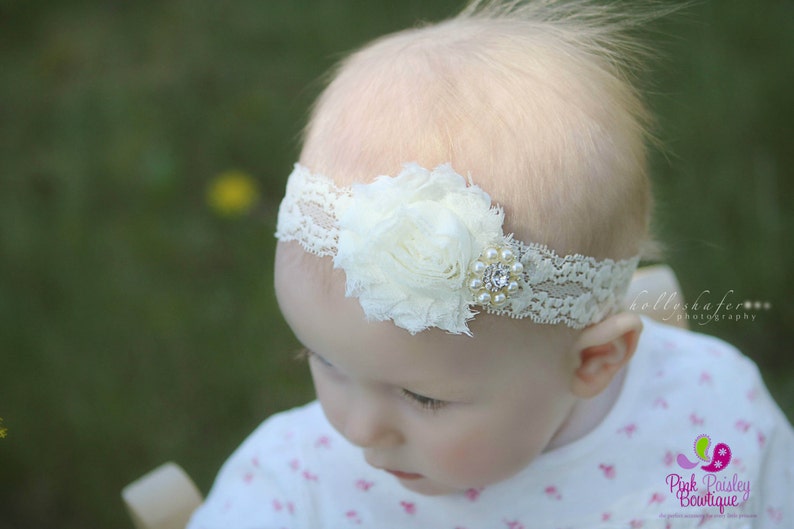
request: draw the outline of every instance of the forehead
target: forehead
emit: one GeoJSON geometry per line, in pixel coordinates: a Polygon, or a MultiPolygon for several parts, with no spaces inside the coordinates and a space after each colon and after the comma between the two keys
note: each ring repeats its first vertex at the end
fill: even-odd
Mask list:
{"type": "Polygon", "coordinates": [[[474,336],[454,335],[433,328],[413,335],[389,322],[367,322],[357,299],[345,297],[345,276],[341,270],[333,270],[331,258],[319,258],[307,253],[296,243],[280,243],[277,248],[275,268],[276,293],[283,314],[296,336],[306,347],[347,368],[355,369],[357,374],[374,379],[385,377],[391,382],[407,379],[457,378],[462,380],[495,378],[503,380],[524,367],[532,370],[543,369],[543,364],[558,364],[565,340],[545,326],[484,314],[479,315],[469,324],[474,336]],[[518,331],[523,324],[538,331],[518,331]]]}

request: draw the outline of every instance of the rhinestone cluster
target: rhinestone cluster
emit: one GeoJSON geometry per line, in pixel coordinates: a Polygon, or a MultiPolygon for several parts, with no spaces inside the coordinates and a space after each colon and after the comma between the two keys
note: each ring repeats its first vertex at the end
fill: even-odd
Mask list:
{"type": "Polygon", "coordinates": [[[516,259],[515,251],[508,247],[489,247],[470,266],[469,270],[468,287],[473,294],[476,304],[484,306],[499,307],[503,306],[511,296],[517,293],[520,289],[519,280],[523,271],[523,264],[516,259]]]}

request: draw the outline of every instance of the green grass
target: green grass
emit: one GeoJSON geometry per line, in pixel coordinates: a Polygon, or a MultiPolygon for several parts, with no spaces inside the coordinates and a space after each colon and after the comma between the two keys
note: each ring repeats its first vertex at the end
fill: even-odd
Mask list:
{"type": "MultiPolygon", "coordinates": [[[[167,459],[179,460],[206,493],[220,464],[263,417],[307,400],[313,395],[305,369],[290,358],[297,345],[277,311],[271,284],[275,211],[298,146],[306,109],[321,87],[317,79],[341,54],[380,34],[454,12],[460,2],[319,0],[214,2],[149,0],[134,2],[0,2],[0,414],[8,436],[0,440],[0,528],[130,527],[118,496],[122,486],[167,459]],[[206,207],[205,188],[215,175],[235,167],[256,177],[262,198],[254,215],[222,220],[206,207]]],[[[660,136],[670,149],[654,158],[660,234],[689,299],[704,290],[772,303],[753,323],[716,322],[701,329],[735,343],[759,363],[778,402],[794,418],[792,339],[792,209],[784,197],[792,197],[791,124],[794,120],[790,83],[794,61],[794,11],[790,2],[705,1],[660,25],[666,58],[649,71],[660,136]]]]}

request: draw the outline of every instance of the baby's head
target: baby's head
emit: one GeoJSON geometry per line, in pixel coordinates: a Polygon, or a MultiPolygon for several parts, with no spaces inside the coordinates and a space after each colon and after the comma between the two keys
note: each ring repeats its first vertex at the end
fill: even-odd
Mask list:
{"type": "Polygon", "coordinates": [[[311,170],[332,177],[338,185],[372,181],[376,175],[396,175],[407,161],[431,168],[446,163],[484,189],[505,211],[505,231],[520,240],[545,244],[562,255],[576,253],[601,259],[632,257],[647,240],[651,196],[646,170],[645,140],[648,115],[633,86],[627,80],[626,63],[632,58],[630,44],[614,35],[621,22],[603,22],[604,8],[581,7],[578,17],[565,17],[565,10],[537,2],[524,7],[527,12],[495,17],[496,8],[474,15],[468,14],[434,25],[408,30],[378,39],[344,61],[318,101],[308,125],[300,162],[311,170]]]}
{"type": "Polygon", "coordinates": [[[570,6],[470,9],[451,21],[385,36],[346,59],[314,107],[296,173],[280,216],[275,285],[282,312],[299,340],[312,352],[311,368],[319,398],[330,423],[351,442],[362,447],[370,465],[393,471],[406,487],[425,494],[441,494],[494,484],[519,471],[544,450],[579,436],[589,427],[584,400],[604,395],[635,349],[642,322],[635,316],[618,312],[617,302],[647,241],[651,201],[645,161],[646,112],[625,74],[618,27],[599,7],[570,6]],[[378,175],[401,176],[373,182],[378,175]]]}

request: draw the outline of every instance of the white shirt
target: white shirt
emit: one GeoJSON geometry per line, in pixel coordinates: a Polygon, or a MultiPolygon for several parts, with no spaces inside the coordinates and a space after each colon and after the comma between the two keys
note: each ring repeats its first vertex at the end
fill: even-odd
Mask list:
{"type": "Polygon", "coordinates": [[[204,505],[194,515],[188,529],[342,529],[352,527],[379,529],[473,529],[690,528],[794,528],[794,431],[765,388],[755,365],[731,346],[715,338],[674,328],[643,318],[645,326],[619,396],[604,420],[582,439],[542,454],[514,477],[482,489],[446,496],[423,496],[404,489],[394,477],[367,465],[360,449],[345,441],[326,420],[317,402],[273,416],[256,429],[224,465],[204,505]],[[695,440],[705,434],[711,442],[700,441],[701,461],[695,451],[695,440]]]}

